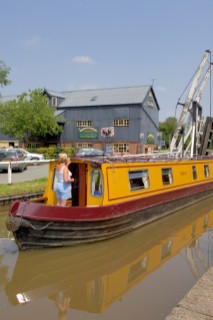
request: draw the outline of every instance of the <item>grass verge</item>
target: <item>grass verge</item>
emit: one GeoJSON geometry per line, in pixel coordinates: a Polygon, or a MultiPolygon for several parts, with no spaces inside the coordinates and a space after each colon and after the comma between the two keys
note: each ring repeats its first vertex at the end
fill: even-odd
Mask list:
{"type": "Polygon", "coordinates": [[[13,195],[26,194],[30,193],[43,192],[47,183],[47,178],[43,178],[35,180],[31,181],[28,181],[16,183],[9,185],[4,184],[0,184],[0,197],[4,197],[13,195]]]}

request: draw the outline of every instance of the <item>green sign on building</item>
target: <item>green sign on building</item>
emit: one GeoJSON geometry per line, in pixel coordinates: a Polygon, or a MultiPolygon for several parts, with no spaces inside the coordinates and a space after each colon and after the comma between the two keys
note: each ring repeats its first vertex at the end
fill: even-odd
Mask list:
{"type": "Polygon", "coordinates": [[[155,143],[155,139],[153,134],[152,133],[148,133],[147,138],[147,144],[154,144],[155,143]]]}
{"type": "Polygon", "coordinates": [[[81,128],[83,129],[79,129],[78,136],[79,134],[79,139],[97,139],[98,137],[98,130],[94,128],[81,128]]]}

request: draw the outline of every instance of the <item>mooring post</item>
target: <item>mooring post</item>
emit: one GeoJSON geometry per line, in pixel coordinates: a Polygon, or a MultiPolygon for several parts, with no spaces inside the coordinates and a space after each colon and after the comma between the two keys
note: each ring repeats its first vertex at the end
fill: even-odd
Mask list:
{"type": "Polygon", "coordinates": [[[8,184],[11,184],[12,182],[12,169],[11,162],[9,162],[8,167],[8,184]]]}

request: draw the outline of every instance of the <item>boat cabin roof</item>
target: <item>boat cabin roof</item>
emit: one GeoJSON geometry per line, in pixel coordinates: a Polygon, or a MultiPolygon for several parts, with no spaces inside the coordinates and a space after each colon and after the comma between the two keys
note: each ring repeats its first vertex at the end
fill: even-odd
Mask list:
{"type": "Polygon", "coordinates": [[[70,159],[74,162],[77,160],[79,162],[83,162],[100,164],[105,163],[122,163],[127,162],[125,163],[142,162],[159,162],[180,161],[185,161],[198,160],[213,159],[213,157],[211,156],[199,156],[194,158],[186,157],[182,158],[180,157],[176,158],[175,156],[162,154],[155,155],[136,154],[132,155],[128,155],[114,156],[116,155],[110,156],[111,155],[104,156],[84,157],[75,157],[70,159]]]}

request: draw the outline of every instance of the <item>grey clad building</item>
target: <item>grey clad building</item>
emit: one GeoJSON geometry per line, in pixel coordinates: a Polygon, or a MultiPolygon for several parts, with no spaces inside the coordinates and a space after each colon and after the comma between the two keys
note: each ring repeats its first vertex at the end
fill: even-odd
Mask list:
{"type": "Polygon", "coordinates": [[[109,152],[126,154],[127,153],[137,154],[138,153],[148,153],[153,151],[160,142],[160,137],[158,129],[159,121],[159,106],[152,86],[133,86],[131,87],[105,89],[85,90],[78,91],[58,92],[44,89],[44,93],[48,96],[49,104],[55,108],[55,115],[64,117],[63,127],[63,131],[56,141],[45,141],[49,145],[57,143],[58,146],[66,146],[104,148],[109,152]]]}
{"type": "MultiPolygon", "coordinates": [[[[115,154],[126,154],[151,153],[160,143],[160,136],[158,128],[159,122],[159,106],[152,86],[137,86],[117,88],[60,92],[44,89],[44,94],[48,96],[49,105],[54,107],[56,117],[61,116],[58,120],[63,128],[62,133],[56,137],[51,137],[47,136],[45,140],[40,142],[40,146],[53,146],[87,148],[91,147],[104,149],[115,154]]],[[[21,145],[21,141],[8,137],[0,133],[0,146],[8,147],[9,145],[14,146],[21,145]]],[[[29,147],[39,147],[37,142],[34,146],[33,142],[29,147]]]]}

